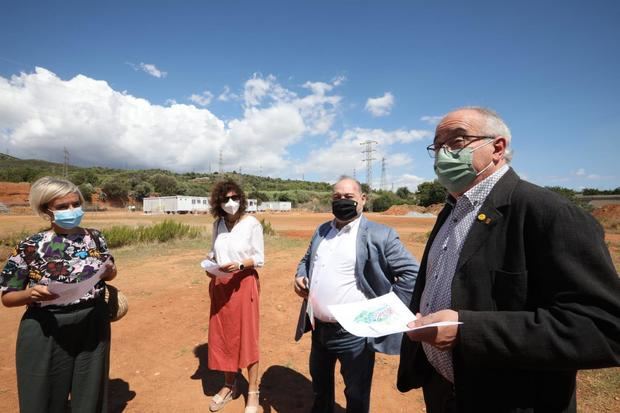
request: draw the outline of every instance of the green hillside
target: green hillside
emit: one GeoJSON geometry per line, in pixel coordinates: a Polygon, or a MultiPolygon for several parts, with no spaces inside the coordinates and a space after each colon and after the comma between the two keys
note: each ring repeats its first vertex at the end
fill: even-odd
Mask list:
{"type": "MultiPolygon", "coordinates": [[[[88,199],[96,192],[104,199],[116,200],[122,204],[134,201],[140,201],[145,197],[158,195],[162,196],[175,195],[208,196],[214,183],[223,178],[231,178],[240,183],[249,197],[265,201],[290,201],[296,206],[305,205],[312,209],[323,209],[329,202],[331,187],[330,183],[274,178],[229,172],[221,174],[217,173],[176,173],[161,169],[133,170],[98,167],[81,167],[68,165],[68,179],[77,184],[88,199]]],[[[48,175],[63,176],[64,164],[31,159],[24,160],[0,153],[0,181],[17,182],[33,182],[40,177],[48,175]]]]}

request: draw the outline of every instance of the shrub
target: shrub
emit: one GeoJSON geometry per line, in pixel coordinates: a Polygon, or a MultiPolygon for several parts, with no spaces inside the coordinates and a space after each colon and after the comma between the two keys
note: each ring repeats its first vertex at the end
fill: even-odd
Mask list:
{"type": "Polygon", "coordinates": [[[170,220],[165,220],[160,223],[147,227],[143,226],[138,227],[122,226],[113,226],[102,231],[110,248],[114,248],[132,244],[141,243],[164,242],[175,239],[189,238],[194,239],[200,236],[201,232],[199,229],[186,224],[170,220]]]}
{"type": "Polygon", "coordinates": [[[261,227],[262,225],[264,235],[276,235],[276,231],[275,230],[270,223],[271,222],[264,220],[266,219],[261,219],[260,221],[261,227]]]}

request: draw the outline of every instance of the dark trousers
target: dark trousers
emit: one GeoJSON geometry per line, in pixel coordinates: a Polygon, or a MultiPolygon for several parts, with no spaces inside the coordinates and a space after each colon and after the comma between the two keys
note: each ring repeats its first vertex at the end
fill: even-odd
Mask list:
{"type": "Polygon", "coordinates": [[[427,381],[423,387],[423,394],[427,413],[456,413],[456,402],[454,386],[433,368],[431,368],[432,371],[427,381]]]}
{"type": "Polygon", "coordinates": [[[432,372],[423,387],[423,392],[427,413],[472,413],[576,413],[576,400],[574,391],[569,405],[564,408],[545,406],[540,406],[535,408],[506,406],[507,402],[503,400],[499,400],[496,395],[488,394],[477,399],[469,400],[467,405],[462,405],[457,408],[454,385],[447,380],[433,369],[432,372]]]}
{"type": "Polygon", "coordinates": [[[100,299],[92,306],[71,311],[62,311],[58,312],[35,308],[28,309],[22,318],[19,328],[16,349],[16,360],[20,413],[48,413],[64,412],[70,395],[72,412],[92,413],[97,412],[107,412],[107,391],[109,366],[110,328],[109,314],[105,302],[100,299]]]}
{"type": "Polygon", "coordinates": [[[340,371],[343,377],[345,385],[346,409],[347,413],[369,413],[370,399],[370,393],[375,357],[375,352],[367,347],[366,339],[354,336],[349,333],[336,323],[323,323],[317,320],[315,328],[312,333],[312,343],[310,357],[310,369],[314,394],[313,413],[330,413],[334,411],[335,397],[335,391],[334,372],[336,360],[340,362],[341,367],[340,371]]]}

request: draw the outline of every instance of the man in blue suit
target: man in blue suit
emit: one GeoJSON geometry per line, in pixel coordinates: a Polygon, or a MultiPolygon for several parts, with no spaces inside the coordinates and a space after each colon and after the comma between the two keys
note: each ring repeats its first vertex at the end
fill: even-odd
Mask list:
{"type": "Polygon", "coordinates": [[[344,330],[329,311],[328,305],[365,301],[393,291],[405,304],[410,302],[419,266],[415,259],[404,247],[395,231],[383,225],[368,221],[362,214],[366,199],[359,182],[349,177],[343,177],[333,186],[332,209],[335,219],[321,225],[317,230],[305,255],[298,266],[295,278],[295,292],[304,299],[295,338],[299,340],[304,333],[312,328],[312,343],[310,357],[310,372],[312,377],[314,396],[313,413],[333,412],[334,406],[334,371],[336,360],[340,361],[348,412],[369,412],[370,392],[376,352],[399,355],[402,333],[376,338],[356,337],[344,330]]]}

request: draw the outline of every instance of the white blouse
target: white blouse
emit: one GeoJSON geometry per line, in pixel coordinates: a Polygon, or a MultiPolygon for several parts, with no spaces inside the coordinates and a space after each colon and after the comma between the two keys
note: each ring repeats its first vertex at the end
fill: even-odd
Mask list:
{"type": "Polygon", "coordinates": [[[221,218],[215,221],[213,231],[213,238],[214,240],[211,255],[216,261],[220,265],[232,262],[238,262],[248,258],[252,259],[254,263],[254,267],[262,267],[264,264],[264,247],[263,230],[261,224],[255,217],[248,215],[235,224],[231,231],[228,231],[224,219],[221,218]]]}

